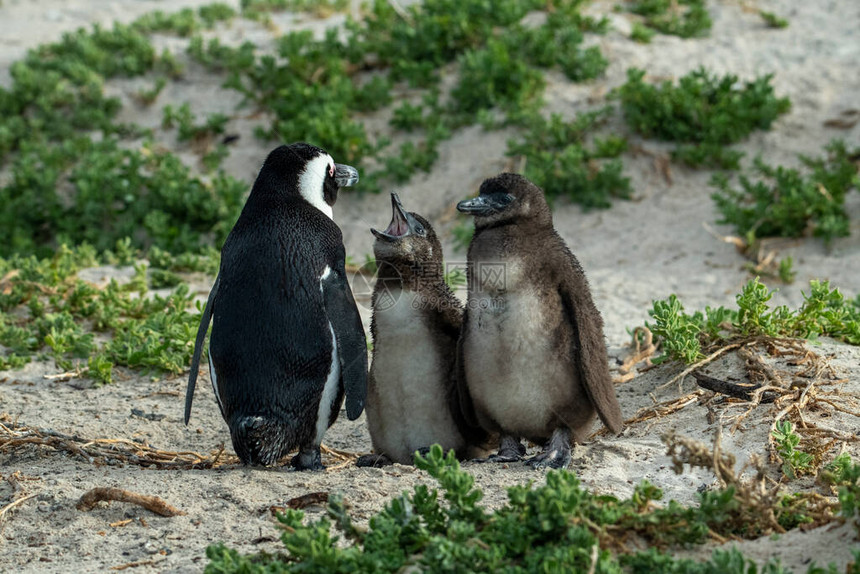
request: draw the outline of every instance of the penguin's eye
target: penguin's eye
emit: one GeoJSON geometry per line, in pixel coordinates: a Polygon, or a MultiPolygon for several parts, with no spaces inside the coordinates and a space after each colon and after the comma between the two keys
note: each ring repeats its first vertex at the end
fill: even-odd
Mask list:
{"type": "Polygon", "coordinates": [[[335,165],[332,163],[330,163],[329,166],[328,173],[330,177],[334,177],[335,171],[335,165]]]}
{"type": "Polygon", "coordinates": [[[417,224],[415,228],[415,232],[420,236],[424,236],[426,232],[423,226],[419,224],[417,224]]]}

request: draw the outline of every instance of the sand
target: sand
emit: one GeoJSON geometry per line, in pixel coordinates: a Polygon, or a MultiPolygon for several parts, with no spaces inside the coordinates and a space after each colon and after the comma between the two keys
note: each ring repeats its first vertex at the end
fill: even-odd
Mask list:
{"type": "MultiPolygon", "coordinates": [[[[0,507],[32,494],[0,519],[0,572],[98,572],[133,563],[136,571],[200,572],[206,564],[205,546],[221,540],[245,553],[280,549],[270,508],[310,492],[342,492],[358,521],[365,521],[392,496],[430,479],[422,472],[400,464],[382,469],[360,469],[347,465],[317,474],[223,466],[213,470],[159,470],[128,464],[96,464],[72,454],[30,447],[0,454],[0,507]],[[186,514],[163,518],[132,504],[112,502],[85,513],[74,508],[79,497],[93,487],[118,487],[160,497],[186,514]]],[[[574,86],[558,74],[548,73],[547,107],[568,117],[595,106],[608,91],[624,82],[627,67],[645,67],[653,78],[676,78],[700,66],[746,79],[772,72],[777,93],[791,98],[793,109],[767,132],[757,132],[737,148],[776,164],[797,165],[797,153],[816,155],[835,136],[860,146],[860,125],[847,130],[825,127],[824,122],[858,105],[860,42],[856,29],[860,5],[850,0],[823,2],[776,0],[755,2],[709,1],[714,25],[709,39],[689,40],[657,35],[648,46],[629,41],[630,15],[612,13],[612,2],[595,2],[588,11],[610,16],[613,28],[606,36],[591,38],[612,62],[604,78],[574,86]],[[791,20],[786,30],[768,29],[755,11],[759,7],[791,20]]],[[[625,172],[632,180],[634,200],[616,202],[610,210],[584,212],[577,206],[557,201],[554,224],[584,265],[603,316],[613,367],[627,353],[628,330],[645,322],[652,300],[676,293],[689,310],[734,303],[734,295],[751,277],[739,252],[716,236],[732,234],[732,229],[713,223],[719,218],[710,198],[709,173],[671,165],[671,182],[656,166],[669,149],[663,144],[631,137],[633,152],[624,155],[625,172]]],[[[163,450],[209,453],[230,440],[203,370],[190,426],[182,425],[185,378],[120,373],[115,384],[93,389],[86,379],[48,379],[60,370],[50,360],[0,374],[0,412],[21,424],[81,437],[135,440],[163,450]]],[[[664,489],[666,497],[693,504],[698,489],[717,486],[714,474],[701,468],[676,476],[659,436],[667,430],[711,444],[719,429],[724,449],[737,455],[739,468],[751,453],[767,454],[767,437],[774,413],[766,404],[755,409],[733,433],[730,428],[747,407],[717,399],[706,405],[696,400],[673,414],[630,424],[620,437],[598,436],[575,448],[571,468],[591,490],[626,497],[643,478],[664,489]]],[[[506,168],[505,141],[511,134],[470,127],[443,143],[435,169],[396,189],[407,207],[432,221],[443,238],[449,262],[463,261],[466,255],[453,249],[450,231],[457,221],[453,203],[474,193],[482,180],[506,168]]],[[[62,32],[95,22],[129,21],[148,11],[169,6],[156,0],[88,2],[83,0],[4,0],[0,8],[0,84],[9,85],[8,66],[37,44],[58,39],[62,32]]],[[[860,193],[847,198],[853,234],[828,246],[812,238],[775,243],[780,256],[792,256],[797,275],[794,285],[767,284],[780,288],[773,302],[798,306],[811,278],[827,279],[853,296],[860,290],[860,193]]],[[[239,96],[219,89],[222,79],[190,64],[183,80],[169,84],[152,109],[137,108],[130,95],[151,83],[149,79],[111,81],[107,89],[127,102],[121,119],[158,127],[163,105],[191,101],[196,113],[233,112],[239,96]]],[[[851,524],[739,543],[740,549],[759,560],[775,556],[799,573],[813,560],[844,568],[857,544],[851,524]]],[[[343,230],[348,253],[358,262],[372,250],[371,226],[384,226],[389,218],[388,196],[343,193],[334,214],[343,230]]],[[[698,388],[690,377],[661,389],[681,368],[671,364],[652,369],[618,386],[619,401],[628,420],[654,403],[683,397],[698,388]]],[[[543,473],[520,465],[463,464],[475,476],[489,506],[503,505],[508,485],[543,481],[543,473]]],[[[832,361],[837,381],[822,381],[823,388],[858,395],[860,349],[824,339],[808,348],[832,361]]],[[[253,120],[235,118],[227,129],[242,136],[224,165],[233,175],[251,181],[270,146],[253,138],[253,120]]],[[[364,417],[350,423],[343,415],[325,436],[326,446],[352,453],[367,453],[371,447],[364,417]]],[[[250,22],[235,22],[212,32],[228,44],[250,39],[264,46],[271,44],[273,32],[250,22]]],[[[804,414],[817,424],[854,438],[860,428],[856,416],[819,410],[804,414]]],[[[343,21],[340,15],[325,21],[281,13],[273,19],[281,32],[303,26],[319,31],[343,21]]],[[[725,356],[709,367],[708,373],[723,379],[744,377],[737,357],[725,356]]],[[[156,45],[182,50],[187,40],[157,36],[156,45]]],[[[385,112],[366,118],[373,131],[385,132],[385,112]]],[[[203,299],[212,278],[196,276],[193,284],[203,299]]],[[[167,136],[166,140],[191,165],[197,159],[167,136]]],[[[369,320],[369,297],[358,296],[364,318],[369,320]]],[[[310,518],[322,515],[321,506],[307,508],[310,518]]],[[[791,486],[812,489],[811,478],[791,486]]],[[[108,269],[105,273],[122,276],[128,270],[108,269]]],[[[779,478],[777,465],[771,464],[770,477],[779,478]]],[[[326,457],[326,463],[338,467],[339,459],[326,457]]],[[[184,1],[169,7],[204,4],[184,1]]],[[[856,441],[845,447],[856,456],[856,441]]],[[[839,453],[838,443],[825,456],[839,453]]]]}

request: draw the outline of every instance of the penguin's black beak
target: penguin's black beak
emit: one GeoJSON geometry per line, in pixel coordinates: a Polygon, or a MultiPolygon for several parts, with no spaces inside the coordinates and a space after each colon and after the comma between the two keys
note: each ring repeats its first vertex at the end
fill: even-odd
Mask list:
{"type": "Polygon", "coordinates": [[[397,194],[393,192],[391,193],[392,213],[392,219],[385,231],[381,231],[371,228],[371,232],[379,239],[386,241],[394,241],[410,235],[415,232],[415,227],[417,222],[413,216],[405,210],[397,194]]]}
{"type": "Polygon", "coordinates": [[[502,211],[511,205],[515,199],[513,195],[506,193],[493,193],[491,194],[483,194],[473,198],[461,201],[457,204],[457,208],[460,212],[470,214],[476,216],[489,216],[502,211]]]}
{"type": "Polygon", "coordinates": [[[335,181],[339,187],[345,187],[355,185],[359,180],[359,174],[357,169],[351,166],[335,163],[335,172],[334,177],[335,181]]]}

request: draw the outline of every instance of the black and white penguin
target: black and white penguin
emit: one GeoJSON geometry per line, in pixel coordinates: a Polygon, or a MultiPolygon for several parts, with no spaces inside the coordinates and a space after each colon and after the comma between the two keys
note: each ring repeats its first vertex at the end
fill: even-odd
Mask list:
{"type": "Polygon", "coordinates": [[[367,422],[375,453],[361,457],[357,464],[361,466],[379,466],[392,463],[412,464],[415,451],[421,451],[438,442],[446,452],[453,448],[459,456],[476,456],[480,452],[470,448],[471,439],[481,439],[480,429],[468,429],[460,410],[455,378],[456,349],[462,320],[462,305],[444,280],[441,244],[432,227],[422,216],[405,211],[396,193],[391,193],[392,219],[385,231],[371,230],[376,238],[374,250],[377,266],[377,281],[373,291],[371,332],[373,343],[367,400],[367,422]]]}
{"type": "Polygon", "coordinates": [[[210,318],[213,324],[209,349],[210,375],[217,402],[229,428],[234,449],[245,465],[272,465],[291,450],[300,449],[290,463],[297,469],[321,470],[320,447],[324,433],[338,415],[345,393],[347,416],[352,421],[362,413],[366,394],[367,354],[365,333],[345,273],[345,251],[340,230],[331,217],[339,188],[358,182],[357,169],[336,163],[323,149],[304,143],[279,146],[265,160],[241,214],[222,248],[220,270],[205,307],[197,336],[186,397],[185,422],[189,420],[199,362],[210,318]]]}
{"type": "Polygon", "coordinates": [[[488,460],[511,462],[520,459],[525,452],[520,437],[546,445],[543,452],[525,462],[534,467],[564,468],[570,462],[571,439],[580,442],[588,435],[595,413],[614,434],[622,431],[623,419],[610,375],[601,316],[594,303],[581,266],[552,225],[552,217],[542,190],[521,175],[505,173],[482,182],[478,197],[458,202],[457,210],[475,216],[475,233],[468,251],[468,301],[458,349],[461,382],[473,405],[476,422],[489,431],[501,433],[499,453],[488,460]]]}

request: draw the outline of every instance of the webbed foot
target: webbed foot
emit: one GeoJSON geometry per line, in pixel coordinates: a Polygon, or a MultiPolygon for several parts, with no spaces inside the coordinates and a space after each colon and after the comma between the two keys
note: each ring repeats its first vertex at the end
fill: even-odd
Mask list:
{"type": "Polygon", "coordinates": [[[359,457],[356,463],[356,467],[369,467],[378,468],[393,464],[392,460],[384,454],[367,454],[359,457]]]}
{"type": "Polygon", "coordinates": [[[526,447],[521,443],[518,437],[506,435],[501,435],[498,454],[491,455],[485,459],[475,459],[474,462],[491,462],[500,463],[515,462],[521,460],[526,451],[526,447]]]}
{"type": "Polygon", "coordinates": [[[291,466],[297,471],[305,470],[318,471],[326,470],[324,466],[321,462],[320,446],[315,446],[313,447],[300,449],[299,453],[291,459],[291,466]]]}
{"type": "Polygon", "coordinates": [[[555,430],[549,442],[543,451],[537,455],[526,460],[525,464],[536,469],[550,468],[557,469],[562,469],[567,467],[571,460],[570,432],[569,429],[564,428],[555,430]]]}

